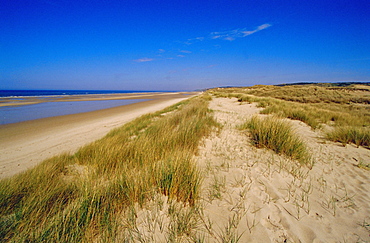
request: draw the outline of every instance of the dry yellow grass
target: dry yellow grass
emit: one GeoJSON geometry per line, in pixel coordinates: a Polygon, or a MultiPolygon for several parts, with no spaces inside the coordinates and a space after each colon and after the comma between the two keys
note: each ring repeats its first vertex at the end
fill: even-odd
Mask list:
{"type": "MultiPolygon", "coordinates": [[[[156,232],[163,236],[163,241],[176,241],[205,242],[209,237],[221,241],[238,241],[242,235],[232,229],[242,221],[235,216],[230,218],[225,228],[211,230],[212,222],[207,220],[202,213],[200,191],[202,180],[199,169],[193,162],[193,156],[198,152],[199,140],[208,135],[216,124],[208,107],[210,96],[206,95],[173,106],[160,112],[143,116],[120,128],[112,131],[104,138],[82,148],[74,155],[62,155],[45,161],[35,168],[12,178],[0,181],[0,239],[5,242],[43,241],[48,242],[92,242],[151,241],[144,234],[152,235],[156,232]],[[144,218],[144,223],[152,233],[144,232],[138,225],[138,218],[144,218]],[[150,203],[151,208],[146,215],[137,215],[138,207],[143,209],[142,214],[150,203]]],[[[237,97],[240,102],[255,103],[264,108],[263,112],[302,121],[317,129],[324,123],[334,127],[334,132],[348,126],[348,131],[336,138],[328,138],[345,143],[350,142],[362,146],[368,146],[369,137],[367,132],[370,120],[366,89],[322,87],[290,87],[257,86],[248,88],[230,89],[213,89],[209,93],[224,97],[237,97]],[[355,135],[354,139],[348,137],[348,133],[355,135]]],[[[261,120],[254,118],[245,126],[252,131],[256,145],[273,149],[277,153],[286,155],[304,164],[310,157],[301,141],[289,132],[290,127],[282,123],[281,119],[261,120]]],[[[230,181],[218,174],[214,174],[208,197],[212,200],[221,200],[230,181]]],[[[281,164],[281,168],[286,167],[293,176],[300,177],[300,168],[308,169],[297,164],[293,166],[281,164]]],[[[249,232],[256,226],[254,221],[247,221],[249,232]]],[[[247,188],[246,182],[238,178],[238,184],[243,184],[247,188]]],[[[307,203],[301,207],[309,211],[307,203]]],[[[247,194],[240,193],[241,201],[247,194]]],[[[358,166],[369,168],[365,163],[358,166]]]]}
{"type": "Polygon", "coordinates": [[[85,242],[98,241],[111,242],[117,240],[117,230],[125,211],[134,205],[142,206],[159,194],[165,195],[169,200],[180,201],[187,205],[194,205],[199,196],[199,187],[201,180],[199,172],[192,160],[192,156],[197,152],[199,140],[210,132],[215,123],[208,110],[206,98],[199,97],[175,105],[157,113],[145,115],[122,127],[111,132],[105,137],[82,148],[75,155],[63,155],[49,159],[38,166],[26,172],[0,182],[0,237],[2,242],[9,241],[24,242],[28,241],[63,242],[85,242]]]}
{"type": "Polygon", "coordinates": [[[266,108],[260,113],[267,114],[273,114],[290,119],[303,121],[314,129],[320,128],[321,124],[327,124],[335,127],[335,132],[328,132],[327,138],[331,140],[346,143],[354,143],[357,145],[367,146],[370,142],[369,138],[370,130],[370,110],[369,106],[370,102],[370,92],[366,85],[351,85],[347,87],[338,87],[327,84],[315,85],[309,85],[273,86],[262,85],[242,88],[219,88],[208,91],[212,94],[219,97],[236,97],[241,102],[256,102],[258,106],[266,108]]]}
{"type": "Polygon", "coordinates": [[[278,154],[283,154],[287,156],[297,160],[302,164],[308,164],[310,161],[310,157],[306,147],[302,140],[294,133],[290,125],[286,122],[282,120],[275,117],[259,118],[255,115],[240,128],[248,128],[252,141],[256,147],[265,147],[274,151],[278,154]]]}

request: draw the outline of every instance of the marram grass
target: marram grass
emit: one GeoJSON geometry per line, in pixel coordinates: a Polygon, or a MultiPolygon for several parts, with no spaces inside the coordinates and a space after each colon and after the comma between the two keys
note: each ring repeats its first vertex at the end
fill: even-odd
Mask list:
{"type": "Polygon", "coordinates": [[[114,130],[101,139],[81,148],[78,152],[72,155],[62,155],[46,160],[34,168],[16,176],[0,181],[0,242],[117,242],[117,236],[124,212],[134,205],[144,205],[158,194],[165,194],[169,199],[179,201],[191,206],[198,200],[201,180],[200,173],[191,158],[196,153],[200,139],[209,134],[215,123],[207,107],[209,97],[204,98],[198,97],[177,104],[162,111],[142,116],[120,128],[114,130]]]}
{"type": "Polygon", "coordinates": [[[258,147],[264,147],[272,150],[278,154],[282,154],[299,161],[302,164],[306,164],[310,162],[310,157],[306,147],[302,140],[294,133],[292,129],[290,124],[282,120],[275,117],[271,117],[261,118],[254,116],[244,124],[241,128],[245,128],[249,130],[250,136],[253,144],[258,147]]]}
{"type": "Polygon", "coordinates": [[[370,129],[366,127],[341,126],[339,127],[335,127],[334,130],[327,132],[326,137],[330,140],[337,142],[342,142],[340,143],[347,144],[352,143],[358,146],[362,146],[369,147],[370,145],[370,129]]]}
{"type": "Polygon", "coordinates": [[[314,129],[321,128],[323,123],[334,127],[334,130],[327,133],[327,139],[343,143],[353,143],[359,146],[364,146],[368,147],[370,142],[369,130],[370,122],[370,111],[369,107],[370,101],[370,95],[368,86],[351,85],[347,87],[338,87],[328,84],[310,85],[273,86],[257,85],[251,87],[231,88],[219,88],[210,90],[209,93],[219,97],[235,97],[241,102],[255,102],[258,107],[265,108],[260,112],[263,114],[273,114],[283,118],[287,118],[302,121],[314,129]]]}

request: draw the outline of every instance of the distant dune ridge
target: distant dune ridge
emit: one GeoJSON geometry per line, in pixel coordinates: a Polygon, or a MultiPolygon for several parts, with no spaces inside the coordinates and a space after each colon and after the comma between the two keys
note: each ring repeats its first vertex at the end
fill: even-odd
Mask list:
{"type": "Polygon", "coordinates": [[[13,145],[2,135],[0,142],[14,146],[2,153],[3,179],[0,183],[0,235],[2,242],[23,241],[89,242],[93,241],[116,242],[370,242],[370,109],[370,91],[367,84],[349,83],[345,85],[315,84],[276,86],[259,85],[251,87],[232,87],[211,89],[190,98],[175,95],[147,103],[129,105],[128,110],[119,109],[85,114],[85,120],[59,117],[70,123],[65,127],[58,127],[59,131],[46,130],[43,138],[53,135],[62,141],[77,134],[87,136],[84,143],[72,144],[67,155],[52,158],[45,162],[30,162],[25,159],[34,156],[32,152],[58,154],[62,149],[50,147],[32,135],[33,125],[29,124],[28,144],[24,142],[25,137],[9,127],[7,131],[13,136],[13,145]],[[9,177],[18,168],[35,167],[25,172],[9,177]],[[117,127],[101,139],[86,145],[104,135],[113,127],[117,127]],[[11,162],[12,155],[18,162],[11,162]],[[135,119],[139,115],[155,111],[135,119]],[[91,123],[87,126],[87,114],[91,123]],[[104,116],[99,121],[96,116],[104,116]]]}

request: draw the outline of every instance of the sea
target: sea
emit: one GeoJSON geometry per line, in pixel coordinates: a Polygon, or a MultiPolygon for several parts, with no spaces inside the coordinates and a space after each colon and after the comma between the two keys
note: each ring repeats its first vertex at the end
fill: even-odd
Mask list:
{"type": "Polygon", "coordinates": [[[111,94],[132,93],[154,92],[172,92],[170,91],[149,91],[129,90],[0,90],[0,98],[3,97],[20,97],[41,96],[54,96],[69,95],[100,94],[111,94]]]}
{"type": "MultiPolygon", "coordinates": [[[[47,102],[48,98],[55,96],[83,95],[94,94],[115,94],[153,92],[161,92],[161,91],[118,90],[0,90],[0,98],[5,98],[17,101],[29,97],[45,98],[45,102],[36,104],[17,106],[8,106],[0,107],[0,125],[8,124],[43,118],[80,113],[126,105],[139,102],[146,101],[147,99],[114,100],[87,101],[57,102],[47,102]]],[[[162,91],[167,92],[169,91],[162,91]]]]}

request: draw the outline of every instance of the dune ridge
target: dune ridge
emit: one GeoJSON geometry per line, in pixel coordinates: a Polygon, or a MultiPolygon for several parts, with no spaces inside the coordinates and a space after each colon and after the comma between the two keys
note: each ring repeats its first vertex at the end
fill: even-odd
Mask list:
{"type": "MultiPolygon", "coordinates": [[[[296,132],[306,143],[315,162],[312,169],[305,167],[294,167],[294,162],[267,149],[258,149],[252,146],[245,132],[237,129],[239,125],[258,113],[261,109],[252,104],[240,104],[236,99],[214,98],[209,107],[214,110],[215,119],[222,124],[223,128],[219,135],[215,134],[204,141],[200,154],[197,158],[198,164],[206,170],[204,187],[205,209],[205,217],[209,217],[213,223],[214,235],[221,235],[216,231],[221,231],[229,227],[229,232],[243,242],[369,242],[370,238],[369,224],[370,218],[370,184],[369,171],[356,167],[360,161],[370,161],[370,150],[352,145],[342,146],[341,144],[325,141],[320,131],[315,131],[301,121],[290,121],[296,132]]],[[[209,238],[209,242],[218,240],[217,238],[209,238]]]]}
{"type": "MultiPolygon", "coordinates": [[[[202,102],[209,102],[208,109],[203,105],[202,112],[211,120],[213,132],[204,136],[193,155],[189,156],[197,166],[193,175],[202,180],[188,181],[184,185],[196,187],[196,196],[189,201],[175,200],[167,194],[172,188],[172,183],[179,174],[166,172],[174,166],[168,163],[169,168],[154,167],[161,177],[154,184],[160,186],[160,190],[149,193],[146,202],[135,201],[126,208],[114,212],[114,220],[108,222],[117,228],[107,235],[91,224],[81,237],[87,242],[95,237],[114,241],[145,242],[370,242],[370,206],[370,182],[368,166],[370,159],[370,149],[351,143],[329,141],[326,131],[335,123],[326,118],[327,123],[318,124],[296,119],[304,116],[284,116],[271,112],[263,112],[277,100],[258,100],[252,96],[242,96],[235,94],[224,96],[216,94],[211,97],[210,93],[201,96],[202,102]],[[245,125],[253,118],[260,122],[270,116],[289,126],[301,140],[309,156],[302,162],[295,156],[278,152],[252,142],[250,127],[245,125]]],[[[197,111],[196,106],[178,105],[178,111],[163,112],[151,120],[155,122],[167,117],[171,118],[171,133],[176,134],[180,120],[184,123],[176,114],[180,111],[191,114],[197,111]]],[[[158,127],[149,127],[143,130],[139,125],[135,135],[128,137],[128,141],[134,141],[143,134],[154,131],[151,144],[166,144],[166,137],[158,138],[155,132],[158,127]]],[[[65,168],[67,175],[75,173],[83,182],[85,174],[84,166],[74,164],[65,168]]],[[[116,194],[133,183],[129,183],[121,188],[115,186],[106,196],[103,192],[101,200],[109,204],[116,194]]],[[[8,223],[17,222],[16,214],[4,215],[1,220],[8,223]]],[[[110,185],[110,178],[101,178],[100,186],[110,185]]],[[[140,145],[132,154],[141,158],[142,147],[140,145]]],[[[161,165],[171,160],[159,159],[154,165],[161,165]]],[[[187,121],[193,128],[197,130],[197,123],[187,121]]],[[[340,120],[337,116],[335,122],[352,121],[352,119],[340,120]]],[[[102,116],[101,112],[91,114],[90,122],[95,115],[102,116]]],[[[94,205],[99,213],[101,204],[94,205]]],[[[366,119],[357,121],[367,125],[366,119]]],[[[77,162],[82,152],[75,157],[77,162]]],[[[180,138],[176,143],[184,144],[180,138]]],[[[112,143],[104,145],[109,149],[112,143]]],[[[178,146],[173,144],[165,149],[178,146]]],[[[86,114],[82,114],[86,123],[86,114]]],[[[100,154],[98,146],[96,152],[100,154]]],[[[88,146],[84,149],[89,152],[88,146]]],[[[181,164],[185,162],[176,160],[181,164]]],[[[61,229],[57,227],[56,232],[61,229]]]]}

